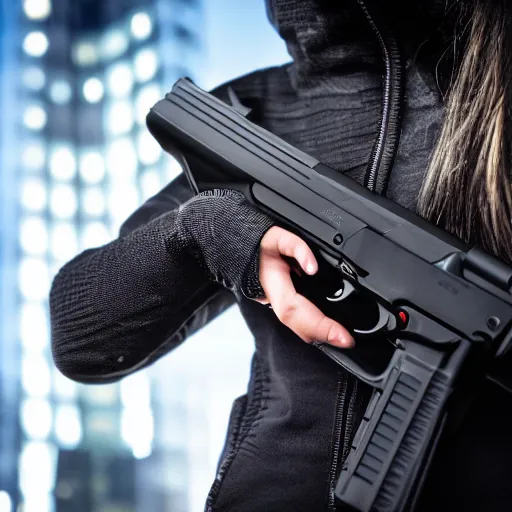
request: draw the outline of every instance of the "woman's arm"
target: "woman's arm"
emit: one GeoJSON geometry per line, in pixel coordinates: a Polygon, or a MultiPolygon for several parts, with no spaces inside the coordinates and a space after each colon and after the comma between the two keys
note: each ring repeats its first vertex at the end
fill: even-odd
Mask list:
{"type": "Polygon", "coordinates": [[[177,346],[188,336],[199,329],[233,303],[233,291],[242,291],[248,295],[258,295],[251,287],[258,285],[255,253],[264,234],[273,223],[247,203],[241,194],[229,191],[219,191],[194,197],[184,178],[180,176],[144,205],[123,224],[119,238],[104,246],[83,252],[64,266],[55,277],[50,294],[50,304],[53,358],[59,370],[70,378],[82,382],[111,382],[147,365],[177,346]]]}

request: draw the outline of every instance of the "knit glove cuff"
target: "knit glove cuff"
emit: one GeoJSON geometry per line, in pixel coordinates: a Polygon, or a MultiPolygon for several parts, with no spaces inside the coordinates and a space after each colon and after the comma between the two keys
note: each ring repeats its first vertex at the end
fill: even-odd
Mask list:
{"type": "Polygon", "coordinates": [[[264,214],[255,207],[239,191],[224,189],[217,189],[201,193],[194,197],[181,206],[178,217],[179,228],[183,239],[187,241],[191,253],[205,270],[208,277],[234,292],[240,291],[249,299],[264,297],[264,293],[259,280],[259,246],[264,235],[274,224],[271,218],[264,214]]]}

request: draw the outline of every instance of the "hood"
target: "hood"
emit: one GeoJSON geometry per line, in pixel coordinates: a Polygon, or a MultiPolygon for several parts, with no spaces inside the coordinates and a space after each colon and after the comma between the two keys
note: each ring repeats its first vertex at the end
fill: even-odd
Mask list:
{"type": "Polygon", "coordinates": [[[299,73],[303,75],[316,74],[338,67],[382,62],[382,54],[379,42],[369,20],[368,15],[372,18],[377,29],[384,35],[392,35],[396,38],[402,54],[407,59],[422,60],[425,64],[436,66],[442,54],[448,54],[449,41],[455,32],[461,5],[470,1],[452,0],[364,0],[266,0],[268,17],[280,35],[285,41],[299,73]]]}
{"type": "Polygon", "coordinates": [[[414,66],[435,74],[438,86],[442,90],[447,88],[453,68],[453,36],[460,38],[459,26],[464,27],[463,7],[474,0],[267,0],[267,12],[272,23],[286,43],[294,62],[288,69],[292,83],[299,90],[321,94],[325,93],[326,87],[324,77],[329,75],[329,87],[345,87],[349,77],[354,76],[356,83],[363,72],[366,82],[370,76],[375,83],[382,82],[382,104],[380,124],[368,164],[363,185],[380,194],[385,193],[400,139],[403,101],[406,81],[404,67],[414,66]],[[338,75],[343,83],[336,82],[338,75]]]}

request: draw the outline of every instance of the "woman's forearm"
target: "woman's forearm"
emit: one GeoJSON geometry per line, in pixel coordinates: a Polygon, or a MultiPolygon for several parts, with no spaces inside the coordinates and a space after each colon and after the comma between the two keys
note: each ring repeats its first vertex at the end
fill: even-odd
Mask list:
{"type": "Polygon", "coordinates": [[[191,331],[201,327],[193,319],[200,316],[203,325],[234,302],[234,297],[229,291],[251,293],[250,284],[257,282],[255,259],[260,239],[272,223],[268,218],[247,204],[240,194],[218,191],[211,194],[197,196],[179,207],[155,217],[156,213],[148,216],[147,222],[103,247],[86,251],[65,265],[55,277],[50,294],[53,357],[57,366],[67,376],[79,381],[102,381],[115,380],[149,363],[178,345],[191,331]]]}

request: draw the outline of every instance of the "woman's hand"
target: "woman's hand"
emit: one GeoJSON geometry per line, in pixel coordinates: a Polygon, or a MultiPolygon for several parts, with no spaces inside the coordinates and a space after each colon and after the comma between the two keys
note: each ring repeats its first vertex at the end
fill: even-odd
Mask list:
{"type": "Polygon", "coordinates": [[[303,270],[310,275],[314,275],[318,270],[318,264],[314,255],[306,243],[299,237],[275,225],[267,231],[260,243],[260,255],[259,276],[261,284],[266,296],[258,301],[264,304],[270,304],[278,319],[307,343],[315,341],[326,342],[332,345],[343,348],[350,348],[354,346],[354,340],[348,331],[338,323],[327,317],[311,302],[295,290],[290,274],[291,268],[282,256],[295,259],[303,270]]]}

